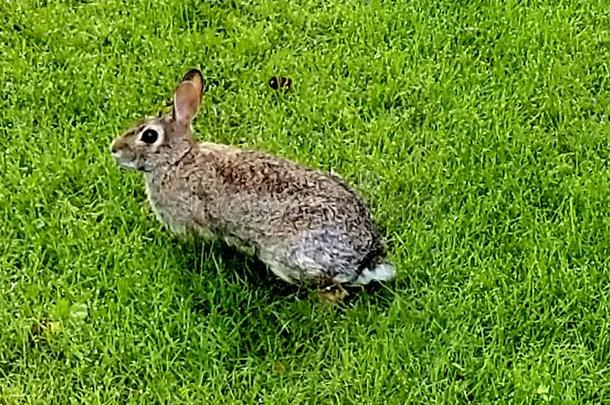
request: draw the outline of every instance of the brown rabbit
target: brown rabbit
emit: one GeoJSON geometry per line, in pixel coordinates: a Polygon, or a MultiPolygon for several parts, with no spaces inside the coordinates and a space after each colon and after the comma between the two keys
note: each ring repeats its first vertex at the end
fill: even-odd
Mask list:
{"type": "Polygon", "coordinates": [[[384,249],[367,209],[355,192],[336,176],[323,173],[272,155],[219,144],[198,142],[194,138],[191,124],[197,113],[205,85],[201,72],[195,68],[187,73],[175,92],[173,110],[170,114],[144,120],[113,141],[111,151],[119,165],[144,172],[148,199],[159,220],[176,233],[193,233],[209,238],[219,238],[247,253],[258,256],[276,275],[285,281],[318,288],[345,285],[364,285],[373,280],[386,281],[395,277],[395,268],[384,260],[384,249]]]}

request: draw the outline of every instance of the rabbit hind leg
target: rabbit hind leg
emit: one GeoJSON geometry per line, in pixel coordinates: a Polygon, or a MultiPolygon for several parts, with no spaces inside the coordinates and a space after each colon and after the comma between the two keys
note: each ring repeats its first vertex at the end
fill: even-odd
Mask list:
{"type": "Polygon", "coordinates": [[[260,252],[259,257],[275,275],[284,281],[291,284],[300,284],[300,278],[299,271],[290,266],[282,260],[275,254],[271,252],[264,250],[260,252]]]}
{"type": "Polygon", "coordinates": [[[290,282],[323,289],[329,287],[347,283],[351,281],[356,275],[357,263],[357,255],[343,235],[338,235],[328,230],[322,230],[299,235],[292,239],[277,245],[272,249],[261,253],[260,257],[270,268],[273,272],[283,279],[290,282]]]}

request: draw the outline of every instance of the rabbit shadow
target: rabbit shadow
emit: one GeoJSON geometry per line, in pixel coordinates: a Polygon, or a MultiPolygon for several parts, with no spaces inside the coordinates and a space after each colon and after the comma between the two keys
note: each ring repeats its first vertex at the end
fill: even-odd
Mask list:
{"type": "MultiPolygon", "coordinates": [[[[216,277],[227,279],[233,282],[241,282],[246,289],[260,291],[268,304],[274,301],[286,302],[288,300],[302,300],[306,299],[319,300],[320,296],[316,291],[285,282],[272,273],[264,263],[254,256],[249,256],[221,242],[210,242],[202,241],[196,238],[186,239],[173,239],[174,249],[180,256],[183,267],[189,271],[192,276],[204,277],[212,272],[216,277]]],[[[357,304],[365,303],[381,308],[386,308],[393,300],[398,283],[394,281],[389,283],[379,283],[373,282],[365,286],[345,287],[348,296],[331,307],[340,312],[357,304]]]]}
{"type": "Polygon", "coordinates": [[[179,261],[184,269],[192,276],[203,277],[209,277],[211,273],[214,278],[226,280],[235,283],[241,283],[249,289],[264,290],[272,292],[279,299],[295,296],[302,298],[306,296],[306,290],[280,280],[256,257],[249,256],[221,242],[209,242],[194,238],[186,239],[172,239],[173,249],[179,256],[179,261]]]}
{"type": "Polygon", "coordinates": [[[321,341],[324,328],[319,324],[336,325],[349,320],[349,310],[359,307],[374,307],[377,312],[384,313],[392,303],[395,295],[391,285],[372,285],[360,288],[348,289],[349,296],[341,303],[331,304],[322,302],[316,292],[295,286],[278,279],[260,260],[243,254],[223,244],[206,242],[195,239],[185,240],[173,239],[173,251],[183,270],[180,276],[185,293],[192,299],[192,311],[203,317],[219,313],[233,324],[238,325],[240,331],[235,351],[264,359],[273,356],[303,354],[304,351],[317,350],[315,345],[303,345],[303,342],[314,342],[321,341]]]}
{"type": "MultiPolygon", "coordinates": [[[[298,322],[303,315],[309,316],[315,310],[313,300],[308,299],[310,292],[277,279],[260,260],[243,254],[219,242],[205,242],[193,239],[187,240],[172,239],[174,255],[182,268],[179,275],[184,293],[192,303],[192,311],[200,317],[208,318],[221,317],[223,323],[238,326],[239,333],[232,336],[230,352],[243,354],[266,361],[270,358],[280,358],[284,355],[293,354],[302,354],[306,351],[315,350],[314,346],[302,347],[301,342],[310,342],[317,332],[310,322],[298,322]],[[299,327],[291,328],[286,325],[298,323],[299,327]]],[[[225,356],[224,361],[226,367],[231,368],[238,365],[238,356],[225,356]]]]}

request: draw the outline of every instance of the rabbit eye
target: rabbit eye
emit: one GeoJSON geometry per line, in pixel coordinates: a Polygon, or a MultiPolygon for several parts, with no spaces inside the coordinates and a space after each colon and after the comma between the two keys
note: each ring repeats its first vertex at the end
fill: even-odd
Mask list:
{"type": "Polygon", "coordinates": [[[147,144],[151,144],[155,142],[156,141],[158,137],[158,132],[153,129],[148,128],[144,131],[141,136],[141,141],[147,144]]]}

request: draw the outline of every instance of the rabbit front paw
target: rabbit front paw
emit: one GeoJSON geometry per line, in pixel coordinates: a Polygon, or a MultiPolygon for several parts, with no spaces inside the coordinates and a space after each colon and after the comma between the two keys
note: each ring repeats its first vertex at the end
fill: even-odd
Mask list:
{"type": "Polygon", "coordinates": [[[256,253],[256,249],[255,247],[239,238],[231,236],[225,236],[224,240],[226,244],[234,248],[243,254],[250,256],[254,256],[256,253]]]}

